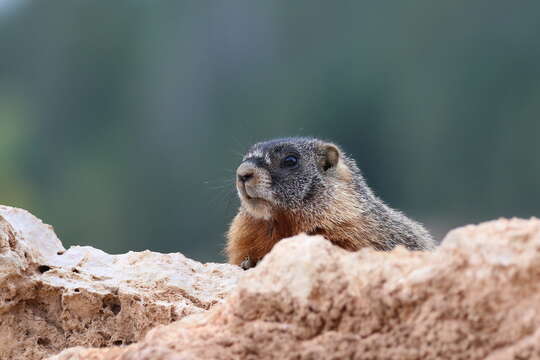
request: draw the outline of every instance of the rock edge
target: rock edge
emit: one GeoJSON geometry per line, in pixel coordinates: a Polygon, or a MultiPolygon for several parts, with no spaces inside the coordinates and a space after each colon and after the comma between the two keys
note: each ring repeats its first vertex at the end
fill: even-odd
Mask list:
{"type": "Polygon", "coordinates": [[[151,329],[161,324],[168,324],[189,315],[205,313],[213,306],[221,301],[234,287],[242,272],[238,267],[225,264],[202,264],[187,258],[180,253],[162,254],[148,251],[111,255],[92,247],[76,246],[66,250],[56,236],[51,226],[45,224],[25,210],[0,206],[0,301],[0,339],[10,339],[0,341],[0,359],[41,359],[73,346],[104,347],[129,344],[138,341],[151,329]]]}

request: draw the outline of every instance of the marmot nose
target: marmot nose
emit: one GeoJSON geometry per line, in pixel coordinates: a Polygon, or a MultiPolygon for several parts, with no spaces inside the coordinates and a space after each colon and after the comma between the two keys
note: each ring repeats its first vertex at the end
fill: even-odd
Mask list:
{"type": "Polygon", "coordinates": [[[248,181],[252,178],[254,174],[253,171],[252,171],[242,174],[238,174],[238,179],[242,182],[244,183],[248,181]]]}
{"type": "Polygon", "coordinates": [[[237,170],[237,175],[238,179],[241,183],[245,183],[249,181],[253,178],[255,177],[255,170],[252,164],[248,163],[242,163],[237,170]]]}

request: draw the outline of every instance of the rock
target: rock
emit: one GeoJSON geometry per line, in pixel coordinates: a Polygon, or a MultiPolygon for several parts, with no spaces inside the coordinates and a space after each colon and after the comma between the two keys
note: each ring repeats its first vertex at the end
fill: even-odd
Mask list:
{"type": "Polygon", "coordinates": [[[110,255],[90,247],[75,247],[65,250],[51,228],[23,210],[0,206],[0,359],[39,359],[51,355],[50,360],[114,360],[231,359],[349,359],[519,359],[540,358],[540,220],[503,219],[474,226],[467,226],[450,232],[439,248],[432,252],[411,252],[403,248],[381,253],[367,248],[353,254],[333,246],[322,237],[301,235],[279,242],[256,268],[243,273],[238,267],[222,264],[200,264],[179,254],[158,254],[147,251],[120,255],[110,255]]]}
{"type": "Polygon", "coordinates": [[[238,267],[225,264],[204,264],[191,260],[180,254],[161,254],[148,251],[111,255],[91,247],[74,246],[66,251],[52,229],[24,210],[0,206],[0,340],[0,359],[41,359],[72,346],[105,347],[132,343],[142,338],[150,329],[162,324],[167,324],[189,315],[203,313],[222,300],[235,285],[242,271],[238,267]]]}
{"type": "Polygon", "coordinates": [[[104,349],[69,349],[50,359],[59,360],[94,359],[99,360],[248,359],[517,359],[540,358],[540,219],[524,220],[514,219],[493,221],[476,226],[468,226],[451,232],[440,247],[432,252],[411,252],[401,247],[389,252],[377,252],[367,248],[353,254],[335,247],[321,237],[298,236],[279,242],[257,267],[248,271],[225,301],[204,314],[152,329],[138,344],[104,349]]]}

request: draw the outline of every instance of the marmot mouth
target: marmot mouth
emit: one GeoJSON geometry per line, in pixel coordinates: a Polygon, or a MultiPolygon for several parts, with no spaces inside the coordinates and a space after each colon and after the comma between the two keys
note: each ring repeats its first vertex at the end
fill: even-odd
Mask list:
{"type": "Polygon", "coordinates": [[[241,199],[251,203],[254,204],[264,203],[268,203],[268,199],[261,197],[256,194],[250,194],[246,188],[245,184],[241,184],[243,185],[238,186],[238,191],[239,189],[241,199]]]}
{"type": "Polygon", "coordinates": [[[246,191],[243,191],[243,194],[246,200],[252,202],[257,202],[259,201],[266,202],[266,199],[260,197],[254,196],[249,195],[246,191]]]}

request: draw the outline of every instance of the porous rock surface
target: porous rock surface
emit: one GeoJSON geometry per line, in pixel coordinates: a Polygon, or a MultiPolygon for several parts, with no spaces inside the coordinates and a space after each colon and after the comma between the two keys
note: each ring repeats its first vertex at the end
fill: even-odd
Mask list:
{"type": "Polygon", "coordinates": [[[181,321],[152,329],[138,344],[104,349],[69,349],[52,358],[56,360],[75,360],[84,359],[109,360],[237,359],[540,359],[540,220],[501,219],[476,226],[469,226],[452,231],[438,248],[431,253],[411,252],[401,247],[389,252],[378,252],[368,249],[352,253],[334,247],[320,237],[299,236],[281,241],[254,269],[248,271],[225,301],[202,316],[185,318],[181,321]]]}
{"type": "Polygon", "coordinates": [[[142,338],[150,329],[162,324],[168,324],[185,316],[207,312],[209,308],[223,299],[235,285],[242,271],[238,267],[225,264],[202,264],[187,258],[181,254],[161,254],[148,251],[111,255],[94,248],[76,246],[65,250],[52,228],[24,210],[0,206],[0,360],[41,359],[73,346],[103,347],[132,343],[142,338]]]}

